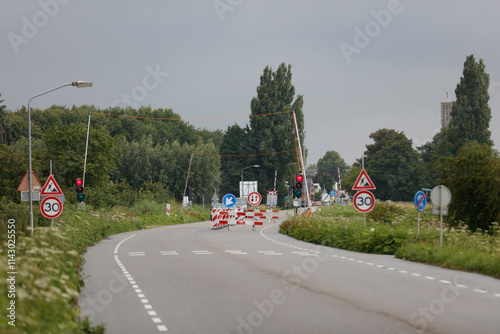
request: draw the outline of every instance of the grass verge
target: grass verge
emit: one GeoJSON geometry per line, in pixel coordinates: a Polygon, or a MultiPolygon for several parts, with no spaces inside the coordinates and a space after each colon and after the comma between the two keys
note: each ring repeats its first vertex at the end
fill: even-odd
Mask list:
{"type": "Polygon", "coordinates": [[[446,225],[443,235],[443,247],[439,243],[439,227],[438,218],[428,214],[421,219],[420,233],[417,235],[417,215],[415,209],[398,207],[394,205],[382,204],[377,204],[374,210],[367,215],[366,227],[363,226],[363,217],[352,207],[326,207],[308,219],[301,217],[291,218],[282,223],[280,227],[280,232],[300,240],[322,245],[360,252],[383,254],[392,254],[400,258],[455,269],[475,272],[500,278],[500,229],[497,223],[493,223],[490,231],[478,231],[472,234],[466,226],[450,227],[446,225]]]}
{"type": "Polygon", "coordinates": [[[0,283],[0,302],[2,318],[0,322],[0,333],[49,333],[53,334],[64,333],[104,333],[104,326],[92,327],[87,319],[80,319],[80,310],[78,302],[82,281],[80,276],[83,263],[83,254],[87,247],[110,235],[121,232],[143,229],[149,226],[180,224],[210,219],[208,208],[204,212],[198,207],[194,207],[189,214],[180,214],[180,205],[172,204],[172,215],[168,218],[165,213],[165,205],[147,201],[128,209],[119,207],[103,210],[80,210],[68,204],[62,215],[55,220],[55,227],[50,227],[48,221],[40,220],[37,225],[45,225],[36,228],[32,239],[26,229],[26,222],[18,223],[27,214],[25,202],[18,205],[12,204],[12,209],[0,211],[0,270],[2,278],[9,272],[15,272],[15,284],[4,279],[0,283]],[[13,301],[15,306],[13,322],[4,314],[13,301]],[[16,231],[10,240],[15,240],[15,247],[8,247],[8,233],[11,229],[16,231]],[[8,225],[9,219],[17,223],[8,225]],[[24,213],[20,219],[19,213],[24,213]]]}

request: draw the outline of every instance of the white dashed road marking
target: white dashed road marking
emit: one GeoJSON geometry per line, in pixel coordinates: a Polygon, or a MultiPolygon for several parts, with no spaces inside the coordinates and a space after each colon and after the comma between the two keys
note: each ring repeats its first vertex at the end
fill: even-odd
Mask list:
{"type": "MultiPolygon", "coordinates": [[[[136,235],[134,234],[123,240],[118,243],[114,250],[114,257],[117,264],[120,268],[131,285],[145,309],[159,332],[167,332],[168,330],[166,326],[162,324],[162,320],[157,315],[152,306],[149,302],[145,297],[145,295],[139,287],[139,285],[134,281],[133,276],[129,274],[128,270],[126,268],[120,260],[118,256],[118,250],[122,243],[136,235]]],[[[128,256],[145,256],[145,252],[128,252],[128,256]]]]}
{"type": "MultiPolygon", "coordinates": [[[[363,265],[374,266],[383,270],[393,271],[404,274],[409,274],[414,277],[422,277],[426,279],[432,281],[437,279],[431,276],[423,276],[422,274],[414,272],[410,273],[404,270],[398,270],[397,268],[387,267],[383,265],[378,264],[374,264],[370,262],[366,262],[359,260],[355,262],[363,265]]],[[[264,231],[268,228],[275,226],[275,223],[260,230],[259,233],[261,236],[270,241],[280,245],[292,248],[304,250],[304,252],[291,252],[301,255],[308,255],[305,253],[311,252],[318,253],[320,252],[315,250],[311,250],[304,248],[295,246],[273,239],[263,234],[264,231]]],[[[497,293],[478,288],[475,289],[471,288],[473,291],[484,294],[488,294],[492,295],[496,297],[500,297],[500,293],[497,293]]],[[[438,280],[441,284],[453,285],[459,288],[465,289],[469,289],[467,285],[455,284],[447,280],[438,280]]],[[[355,261],[355,259],[335,254],[329,254],[334,258],[351,261],[355,261]]]]}

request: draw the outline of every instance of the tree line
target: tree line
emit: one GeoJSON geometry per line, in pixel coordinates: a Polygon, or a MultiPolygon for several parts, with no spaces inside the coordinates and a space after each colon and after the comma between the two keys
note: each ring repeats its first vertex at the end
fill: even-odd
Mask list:
{"type": "MultiPolygon", "coordinates": [[[[378,189],[373,191],[377,199],[412,202],[415,192],[424,188],[430,189],[439,184],[447,186],[452,194],[448,220],[455,223],[464,222],[474,229],[488,229],[491,222],[500,222],[500,159],[498,151],[494,150],[489,127],[491,111],[488,105],[490,76],[486,73],[483,60],[476,61],[472,54],[466,58],[462,76],[455,90],[456,99],[452,107],[450,124],[435,135],[431,141],[413,149],[413,142],[405,134],[394,129],[379,129],[368,136],[373,142],[367,145],[364,154],[365,168],[378,189]]],[[[348,170],[342,178],[343,189],[351,189],[361,169],[361,158],[350,167],[346,167],[345,161],[334,151],[329,151],[317,164],[319,179],[322,184],[330,185],[339,180],[335,169],[338,165],[342,171],[348,170]]]]}
{"type": "MultiPolygon", "coordinates": [[[[33,169],[43,182],[49,174],[49,159],[54,161],[54,175],[67,194],[73,194],[72,184],[74,177],[82,177],[88,117],[91,111],[89,150],[86,174],[86,203],[98,207],[129,205],[146,196],[157,201],[181,200],[185,190],[187,173],[192,156],[189,182],[196,203],[209,202],[215,191],[219,199],[226,193],[239,194],[239,180],[258,180],[259,190],[263,195],[276,186],[280,206],[285,208],[285,197],[291,193],[294,176],[301,170],[297,150],[299,137],[303,148],[304,132],[303,95],[296,95],[292,80],[291,66],[283,63],[274,71],[269,65],[264,70],[254,96],[250,102],[249,122],[243,127],[237,124],[228,126],[225,131],[196,128],[170,109],[134,108],[111,108],[100,110],[92,106],[67,107],[55,105],[44,110],[32,109],[33,169]],[[279,175],[275,186],[275,170],[279,175]]],[[[379,129],[368,136],[373,142],[367,145],[364,153],[366,170],[378,188],[373,192],[380,200],[411,201],[417,190],[443,184],[452,190],[453,200],[450,206],[450,220],[463,221],[474,227],[487,228],[488,224],[500,220],[500,165],[498,152],[494,150],[489,125],[491,114],[488,91],[490,79],[482,60],[478,61],[471,55],[466,58],[462,75],[455,91],[457,100],[453,103],[451,124],[434,136],[433,140],[415,149],[412,142],[403,132],[392,129],[379,129]]],[[[1,172],[0,196],[4,202],[20,202],[16,189],[28,166],[27,111],[25,106],[15,112],[7,110],[0,99],[0,150],[1,172]]],[[[349,167],[336,151],[330,150],[316,163],[319,183],[329,189],[339,180],[338,171],[342,176],[342,188],[350,189],[361,168],[359,160],[349,167]]],[[[69,202],[75,202],[74,196],[66,195],[69,202]]]]}
{"type": "MultiPolygon", "coordinates": [[[[192,160],[189,179],[195,203],[209,202],[215,191],[220,197],[229,191],[239,196],[239,182],[243,168],[258,164],[259,168],[245,169],[246,180],[258,180],[260,191],[273,190],[275,169],[280,169],[280,178],[287,171],[291,173],[289,163],[295,161],[294,120],[290,111],[294,108],[298,127],[302,137],[304,125],[302,109],[302,96],[295,96],[290,65],[282,63],[275,72],[269,65],[264,69],[256,95],[251,102],[251,112],[248,125],[242,128],[236,124],[228,127],[226,131],[197,128],[185,121],[171,109],[154,109],[150,107],[130,108],[113,107],[101,110],[91,106],[74,106],[70,108],[56,105],[43,110],[31,109],[33,170],[43,184],[49,173],[49,161],[53,160],[53,173],[66,195],[67,202],[75,202],[72,180],[83,175],[84,158],[88,123],[90,116],[89,144],[85,180],[85,203],[97,207],[132,204],[141,197],[148,196],[158,201],[181,200],[184,193],[189,165],[192,160]]],[[[0,107],[0,153],[2,181],[0,185],[0,197],[17,204],[21,199],[16,189],[28,166],[28,133],[27,110],[24,106],[15,112],[7,110],[5,104],[0,107]]],[[[283,183],[278,183],[277,187],[281,194],[287,193],[283,183]]]]}

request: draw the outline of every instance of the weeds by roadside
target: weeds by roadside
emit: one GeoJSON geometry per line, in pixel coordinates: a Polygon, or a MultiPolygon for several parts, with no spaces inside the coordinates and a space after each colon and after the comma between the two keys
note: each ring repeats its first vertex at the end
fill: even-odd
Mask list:
{"type": "MultiPolygon", "coordinates": [[[[195,215],[180,214],[180,205],[173,204],[171,217],[165,215],[165,205],[149,201],[148,203],[138,204],[130,209],[119,207],[97,210],[88,207],[87,210],[77,209],[76,205],[65,207],[63,214],[55,220],[55,226],[51,228],[49,223],[41,218],[34,232],[34,238],[29,237],[24,218],[27,214],[25,203],[2,208],[0,225],[2,232],[0,236],[0,272],[4,275],[9,272],[7,238],[4,232],[7,219],[14,219],[19,225],[15,235],[16,282],[15,287],[16,318],[15,327],[8,324],[6,318],[0,321],[0,333],[49,333],[53,334],[64,333],[104,333],[104,326],[92,327],[87,319],[80,319],[78,299],[82,282],[80,275],[83,259],[82,255],[89,246],[110,235],[121,232],[143,229],[153,225],[169,225],[210,219],[208,208],[204,212],[196,206],[191,210],[195,215]],[[17,216],[22,216],[23,221],[19,222],[17,216]],[[147,211],[142,210],[142,206],[147,206],[147,211]]],[[[8,294],[9,286],[5,279],[0,284],[0,304],[4,311],[9,302],[8,294]]]]}
{"type": "Polygon", "coordinates": [[[437,265],[454,269],[476,272],[500,278],[500,229],[498,223],[492,223],[491,231],[483,231],[479,230],[473,233],[464,225],[445,228],[443,247],[439,246],[439,224],[436,217],[428,214],[422,219],[420,232],[417,236],[416,225],[416,210],[383,203],[376,205],[376,209],[367,215],[366,227],[364,229],[362,215],[358,213],[351,207],[344,208],[330,207],[325,208],[308,219],[302,217],[291,218],[281,224],[280,232],[301,240],[327,246],[368,253],[391,254],[403,259],[437,265]]]}

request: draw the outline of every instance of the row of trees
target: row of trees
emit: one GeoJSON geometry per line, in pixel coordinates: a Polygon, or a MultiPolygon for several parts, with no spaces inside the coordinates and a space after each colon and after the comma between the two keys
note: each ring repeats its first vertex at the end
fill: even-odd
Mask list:
{"type": "MultiPolygon", "coordinates": [[[[463,221],[473,229],[480,228],[487,229],[491,222],[500,221],[500,163],[498,152],[492,149],[493,144],[489,127],[491,111],[488,105],[489,98],[488,91],[490,79],[482,60],[476,61],[472,54],[466,59],[462,76],[455,91],[457,100],[453,104],[450,124],[435,135],[432,141],[414,149],[412,141],[404,133],[391,129],[380,129],[369,136],[374,142],[365,146],[365,167],[377,188],[374,192],[377,198],[384,200],[405,201],[412,201],[415,192],[423,188],[431,188],[438,184],[443,184],[451,189],[453,200],[450,206],[450,221],[463,221]]],[[[323,168],[325,161],[333,161],[342,169],[346,165],[336,152],[329,151],[317,164],[319,179],[322,184],[330,185],[329,180],[336,168],[323,168]]],[[[357,161],[341,181],[345,189],[351,189],[354,182],[361,169],[361,161],[357,161]]]]}
{"type": "MultiPolygon", "coordinates": [[[[216,190],[220,196],[228,192],[237,194],[242,168],[257,164],[261,168],[245,170],[247,180],[257,180],[261,191],[272,190],[274,186],[274,174],[277,169],[281,179],[294,173],[290,164],[295,161],[294,118],[292,112],[278,113],[294,109],[300,136],[304,136],[304,123],[302,110],[303,96],[295,96],[290,65],[281,64],[275,72],[269,67],[265,67],[256,96],[252,99],[249,125],[243,128],[237,125],[229,126],[226,131],[199,129],[184,121],[170,109],[132,108],[109,108],[101,111],[91,106],[84,106],[68,108],[56,105],[44,110],[32,109],[32,127],[33,169],[43,183],[49,173],[49,160],[53,161],[53,173],[67,195],[73,193],[72,182],[75,177],[82,176],[88,120],[91,116],[88,156],[86,171],[86,203],[96,206],[107,206],[117,204],[132,204],[138,192],[146,190],[156,194],[158,200],[181,199],[185,189],[187,172],[192,159],[189,183],[193,190],[196,202],[209,201],[216,190]]],[[[15,112],[8,111],[3,104],[0,108],[0,151],[2,182],[0,186],[0,197],[19,203],[19,196],[16,189],[27,168],[28,134],[27,111],[25,107],[15,112]]],[[[280,194],[287,194],[282,181],[276,184],[280,194]]],[[[70,202],[75,200],[71,195],[66,197],[70,202]]]]}
{"type": "MultiPolygon", "coordinates": [[[[99,206],[131,203],[135,197],[126,194],[146,191],[154,193],[159,200],[181,199],[184,192],[187,171],[192,156],[192,164],[189,183],[192,187],[196,202],[209,201],[215,190],[220,196],[226,193],[239,194],[239,182],[245,169],[245,180],[257,180],[261,194],[274,189],[274,174],[278,172],[279,205],[284,206],[285,197],[290,191],[283,181],[291,183],[298,170],[297,139],[304,141],[303,95],[296,95],[292,80],[291,66],[283,63],[274,71],[269,66],[264,69],[256,95],[251,101],[249,123],[243,127],[236,124],[228,127],[225,131],[210,131],[193,127],[170,109],[132,108],[112,108],[101,110],[86,106],[68,108],[59,106],[32,111],[32,123],[34,170],[43,181],[48,174],[50,158],[54,161],[54,174],[65,189],[71,193],[72,180],[82,174],[86,134],[89,111],[94,111],[91,118],[90,143],[86,177],[87,203],[99,206]]],[[[368,136],[374,141],[365,147],[365,167],[377,186],[375,195],[382,200],[411,201],[416,190],[432,187],[437,184],[445,184],[453,190],[453,201],[450,209],[453,219],[465,221],[472,226],[485,227],[491,222],[499,219],[500,210],[498,202],[500,183],[498,153],[492,149],[489,127],[492,112],[488,106],[489,76],[481,59],[478,63],[472,55],[467,57],[461,79],[455,91],[457,99],[453,106],[450,126],[441,130],[429,143],[415,149],[412,142],[404,133],[391,129],[381,129],[368,136]]],[[[27,112],[25,108],[14,112],[7,111],[0,100],[0,152],[2,180],[0,186],[0,196],[19,202],[19,196],[15,189],[24,174],[27,163],[27,112]]],[[[341,172],[344,189],[350,189],[360,170],[360,161],[349,167],[336,151],[328,151],[317,163],[320,184],[330,190],[341,172]]]]}

